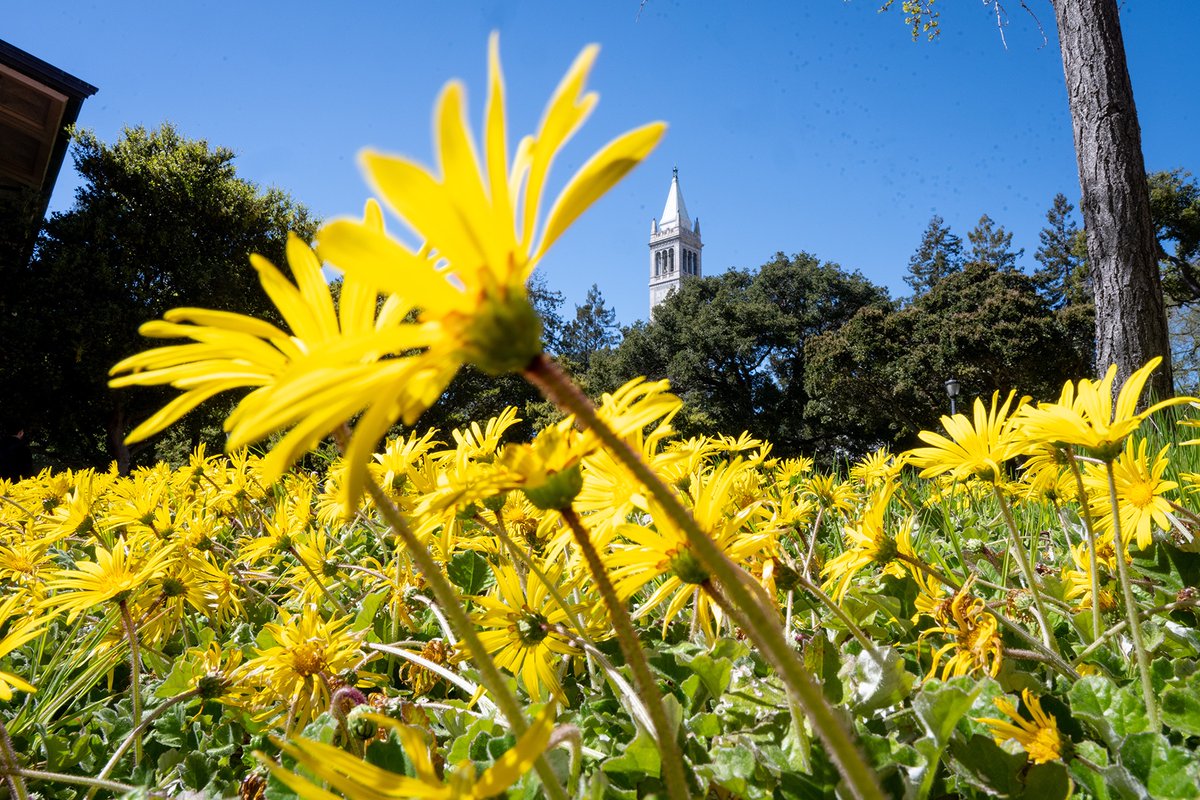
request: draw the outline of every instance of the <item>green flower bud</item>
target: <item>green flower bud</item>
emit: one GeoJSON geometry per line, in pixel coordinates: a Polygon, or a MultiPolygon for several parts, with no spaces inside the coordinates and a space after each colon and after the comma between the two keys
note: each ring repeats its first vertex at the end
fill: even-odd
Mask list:
{"type": "Polygon", "coordinates": [[[560,510],[568,508],[582,489],[583,481],[580,466],[576,464],[568,469],[548,475],[546,480],[540,486],[523,488],[525,495],[534,506],[542,510],[560,510]]]}
{"type": "Polygon", "coordinates": [[[491,375],[498,375],[522,371],[542,350],[542,321],[523,291],[517,295],[504,298],[492,298],[490,302],[482,303],[470,322],[462,353],[466,362],[491,375]]]}

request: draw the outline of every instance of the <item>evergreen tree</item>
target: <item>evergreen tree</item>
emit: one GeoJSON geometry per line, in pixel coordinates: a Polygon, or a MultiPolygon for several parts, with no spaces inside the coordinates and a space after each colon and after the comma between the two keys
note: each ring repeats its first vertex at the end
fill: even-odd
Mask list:
{"type": "Polygon", "coordinates": [[[917,251],[910,257],[908,267],[909,275],[905,277],[905,281],[913,290],[918,297],[927,292],[948,275],[961,270],[963,261],[961,239],[952,233],[941,216],[935,214],[930,219],[917,251]]]}
{"type": "Polygon", "coordinates": [[[1013,235],[1001,226],[997,226],[988,214],[983,214],[975,227],[967,234],[971,246],[968,256],[969,263],[987,266],[999,271],[1015,270],[1017,261],[1024,253],[1023,249],[1014,252],[1011,248],[1013,235]]]}
{"type": "Polygon", "coordinates": [[[620,340],[615,310],[607,306],[604,298],[596,283],[589,290],[583,304],[575,306],[575,318],[564,325],[559,350],[560,355],[572,361],[580,371],[588,371],[592,358],[598,351],[615,346],[620,340]]]}
{"type": "Polygon", "coordinates": [[[1086,264],[1086,252],[1080,253],[1079,242],[1081,232],[1073,217],[1074,207],[1063,194],[1057,193],[1046,215],[1048,225],[1039,232],[1040,247],[1035,253],[1035,258],[1042,266],[1034,272],[1034,279],[1052,307],[1057,308],[1091,302],[1091,287],[1086,264]]]}

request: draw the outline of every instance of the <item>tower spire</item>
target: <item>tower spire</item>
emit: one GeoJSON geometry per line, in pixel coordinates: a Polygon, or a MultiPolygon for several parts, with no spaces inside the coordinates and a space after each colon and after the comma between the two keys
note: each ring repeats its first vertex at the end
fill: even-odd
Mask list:
{"type": "Polygon", "coordinates": [[[701,242],[698,219],[694,225],[688,214],[679,183],[678,166],[672,168],[672,179],[662,216],[656,220],[652,220],[650,240],[650,273],[649,282],[651,311],[672,292],[678,290],[684,280],[702,275],[701,264],[701,242]]]}

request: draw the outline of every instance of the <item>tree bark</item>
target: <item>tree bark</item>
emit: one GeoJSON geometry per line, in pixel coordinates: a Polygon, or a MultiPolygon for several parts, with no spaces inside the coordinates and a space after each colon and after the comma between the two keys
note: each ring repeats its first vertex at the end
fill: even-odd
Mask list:
{"type": "Polygon", "coordinates": [[[1053,0],[1073,127],[1082,196],[1081,208],[1085,227],[1089,263],[1095,291],[1096,367],[1101,374],[1114,362],[1118,367],[1118,384],[1154,356],[1163,356],[1163,363],[1152,379],[1152,389],[1163,399],[1173,393],[1168,332],[1139,126],[1120,27],[1116,0],[1053,0]]]}

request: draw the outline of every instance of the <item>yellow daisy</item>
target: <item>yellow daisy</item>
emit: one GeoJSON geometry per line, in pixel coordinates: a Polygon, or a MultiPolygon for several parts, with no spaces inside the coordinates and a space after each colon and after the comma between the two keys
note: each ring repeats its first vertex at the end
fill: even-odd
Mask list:
{"type": "MultiPolygon", "coordinates": [[[[1123,541],[1127,542],[1136,535],[1138,549],[1147,549],[1153,541],[1153,527],[1168,531],[1171,527],[1171,502],[1163,495],[1179,487],[1176,482],[1162,479],[1163,474],[1170,465],[1167,455],[1170,445],[1165,445],[1151,463],[1147,451],[1148,441],[1142,440],[1136,445],[1131,437],[1121,453],[1112,463],[1119,511],[1119,518],[1123,541]]],[[[1093,517],[1099,530],[1111,530],[1113,525],[1113,513],[1109,495],[1108,475],[1105,469],[1088,466],[1084,476],[1085,487],[1094,499],[1093,517]]]]}
{"type": "Polygon", "coordinates": [[[995,698],[995,705],[1010,719],[976,718],[977,722],[985,723],[990,729],[997,744],[1002,744],[1010,740],[1016,741],[1027,754],[1030,762],[1040,764],[1061,759],[1064,749],[1064,742],[1058,730],[1056,719],[1044,712],[1038,699],[1027,689],[1022,689],[1022,700],[1031,717],[1027,720],[1021,716],[1011,701],[1006,697],[995,698]]]}
{"type": "MultiPolygon", "coordinates": [[[[977,397],[973,407],[973,419],[968,419],[965,415],[943,416],[941,421],[950,438],[930,431],[921,431],[917,436],[929,446],[915,449],[908,453],[911,464],[923,468],[919,477],[926,478],[948,473],[957,479],[975,477],[985,481],[996,482],[1002,478],[1001,465],[1021,452],[1022,444],[1013,433],[1008,412],[1015,396],[1011,391],[1003,404],[997,406],[999,393],[995,392],[989,410],[977,397]]],[[[1027,398],[1017,401],[1017,410],[1023,406],[1027,398]]]]}
{"type": "MultiPolygon", "coordinates": [[[[497,666],[517,677],[535,702],[546,700],[548,694],[559,700],[564,700],[558,677],[558,669],[563,658],[579,653],[566,637],[553,628],[568,622],[568,611],[559,606],[537,574],[532,572],[522,579],[511,566],[496,568],[496,596],[482,596],[474,599],[482,610],[475,620],[482,629],[479,638],[497,666]]],[[[557,580],[557,571],[545,573],[552,580],[557,580]]]]}
{"type": "Polygon", "coordinates": [[[1057,403],[1041,403],[1035,408],[1027,406],[1018,411],[1015,421],[1022,435],[1033,441],[1055,443],[1072,446],[1088,455],[1103,461],[1110,461],[1120,453],[1124,440],[1140,426],[1142,420],[1162,408],[1192,401],[1191,397],[1178,397],[1159,402],[1141,411],[1137,409],[1146,381],[1161,361],[1161,357],[1156,357],[1131,375],[1122,386],[1114,404],[1113,387],[1117,371],[1115,363],[1109,368],[1104,378],[1098,382],[1082,379],[1076,384],[1066,382],[1057,403]]]}

